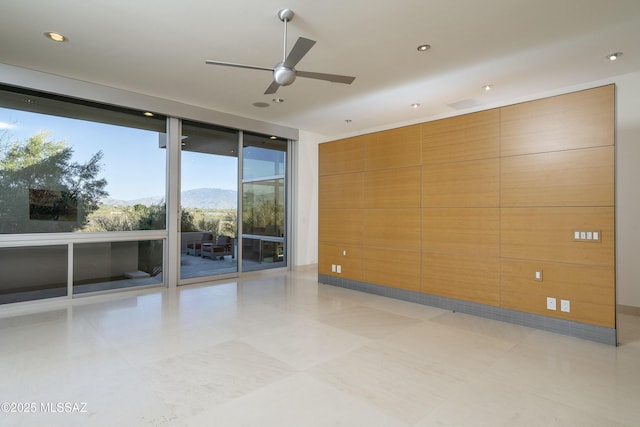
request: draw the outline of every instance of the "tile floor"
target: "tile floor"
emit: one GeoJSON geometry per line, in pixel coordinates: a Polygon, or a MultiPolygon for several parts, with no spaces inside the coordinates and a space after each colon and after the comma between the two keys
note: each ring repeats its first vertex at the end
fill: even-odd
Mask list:
{"type": "Polygon", "coordinates": [[[617,348],[554,334],[316,283],[317,272],[307,270],[289,273],[265,272],[240,279],[172,290],[150,289],[138,294],[128,293],[79,299],[32,313],[19,313],[0,309],[0,426],[417,426],[640,426],[640,316],[619,315],[621,345],[617,348]]]}

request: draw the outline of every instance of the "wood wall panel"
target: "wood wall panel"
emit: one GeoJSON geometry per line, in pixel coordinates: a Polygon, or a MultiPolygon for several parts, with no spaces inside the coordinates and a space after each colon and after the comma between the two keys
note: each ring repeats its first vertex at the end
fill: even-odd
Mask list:
{"type": "Polygon", "coordinates": [[[496,208],[427,208],[423,210],[422,229],[422,242],[424,251],[466,255],[480,255],[492,257],[499,257],[499,250],[500,210],[496,208]]]}
{"type": "Polygon", "coordinates": [[[614,84],[597,88],[533,101],[501,108],[501,155],[506,156],[612,145],[614,144],[615,110],[615,89],[614,84]]]}
{"type": "Polygon", "coordinates": [[[438,164],[423,166],[422,181],[422,199],[423,207],[498,207],[500,202],[500,163],[499,158],[473,161],[438,164]]]}
{"type": "Polygon", "coordinates": [[[389,252],[398,249],[402,249],[419,251],[421,249],[420,232],[421,217],[419,208],[408,208],[404,209],[370,209],[364,211],[364,230],[363,245],[384,248],[389,252]]]}
{"type": "Polygon", "coordinates": [[[369,171],[364,173],[364,204],[365,208],[399,208],[404,207],[415,208],[419,208],[421,204],[421,167],[411,167],[377,171],[369,171]]]}
{"type": "Polygon", "coordinates": [[[371,137],[366,135],[342,140],[324,143],[319,145],[319,175],[336,174],[355,172],[363,171],[363,142],[371,137]]]}
{"type": "Polygon", "coordinates": [[[614,85],[322,144],[319,148],[319,273],[356,280],[612,328],[615,327],[614,177],[615,173],[614,120],[614,85]],[[573,238],[575,231],[600,231],[601,242],[576,242],[573,238]],[[558,299],[558,311],[546,311],[546,296],[558,299]],[[560,299],[571,300],[571,313],[560,312],[560,299]],[[543,282],[534,281],[535,269],[543,269],[543,282]],[[331,264],[341,265],[342,273],[331,272],[331,264]]]}
{"type": "Polygon", "coordinates": [[[358,245],[362,244],[363,238],[363,211],[358,209],[319,209],[319,242],[326,243],[339,243],[353,245],[358,245]]]}
{"type": "Polygon", "coordinates": [[[458,116],[446,119],[429,122],[422,124],[422,158],[424,164],[494,158],[499,156],[499,121],[500,113],[499,109],[485,111],[458,116]]]}
{"type": "Polygon", "coordinates": [[[501,301],[503,307],[521,311],[593,324],[611,328],[615,328],[615,280],[613,267],[586,266],[582,265],[510,260],[503,259],[501,265],[501,280],[502,284],[501,301]],[[546,297],[556,297],[557,311],[552,311],[546,309],[546,297]],[[560,310],[560,299],[569,300],[571,310],[568,314],[560,310]],[[543,281],[535,281],[535,270],[542,270],[543,281]]]}
{"type": "Polygon", "coordinates": [[[614,209],[610,207],[588,207],[544,208],[503,208],[501,220],[501,256],[508,258],[555,261],[580,264],[602,265],[614,266],[614,209]],[[573,240],[574,230],[593,231],[600,231],[601,237],[601,242],[582,242],[573,240]]]}
{"type": "Polygon", "coordinates": [[[421,165],[421,148],[420,125],[415,125],[371,134],[369,138],[364,141],[364,170],[370,170],[387,169],[417,166],[421,165]]]}
{"type": "Polygon", "coordinates": [[[322,207],[326,209],[358,209],[363,207],[364,195],[364,174],[360,172],[358,173],[332,175],[319,176],[319,199],[323,201],[322,207]]]}
{"type": "Polygon", "coordinates": [[[363,281],[362,268],[362,246],[329,243],[319,243],[319,259],[318,270],[319,274],[335,276],[340,278],[363,281]],[[341,273],[332,272],[332,264],[341,265],[341,273]],[[343,255],[344,251],[346,251],[346,255],[343,255]]]}
{"type": "Polygon", "coordinates": [[[419,292],[421,280],[420,261],[420,252],[416,250],[388,250],[387,247],[365,247],[363,257],[363,276],[365,282],[377,284],[419,292]]]}
{"type": "Polygon", "coordinates": [[[452,298],[496,306],[500,305],[500,263],[498,257],[466,256],[447,254],[441,254],[425,252],[422,258],[422,269],[423,273],[422,286],[422,292],[452,298]]]}
{"type": "Polygon", "coordinates": [[[501,198],[503,207],[526,206],[614,206],[614,146],[556,152],[501,158],[501,198]]]}

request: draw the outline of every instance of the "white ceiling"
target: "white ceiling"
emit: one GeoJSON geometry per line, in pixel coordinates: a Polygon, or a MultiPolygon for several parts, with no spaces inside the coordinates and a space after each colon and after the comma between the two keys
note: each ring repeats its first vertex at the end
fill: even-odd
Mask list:
{"type": "Polygon", "coordinates": [[[313,132],[330,137],[463,112],[458,106],[502,105],[535,94],[640,71],[640,0],[321,0],[225,0],[136,0],[4,0],[0,6],[0,62],[150,95],[313,132]],[[269,72],[205,65],[205,58],[271,67],[282,59],[282,24],[276,12],[286,6],[297,14],[288,26],[288,50],[300,35],[318,41],[297,66],[300,70],[357,76],[352,86],[300,78],[291,86],[280,88],[276,95],[286,101],[280,104],[272,103],[274,96],[262,94],[273,79],[269,72]],[[57,31],[69,37],[68,43],[55,43],[42,36],[45,31],[57,31]],[[619,61],[609,62],[604,55],[618,51],[625,53],[619,61]],[[423,54],[415,48],[426,42],[433,47],[423,54]],[[253,107],[255,102],[268,102],[268,108],[253,107]],[[483,92],[482,85],[493,84],[493,91],[483,92]],[[417,110],[410,107],[413,103],[422,104],[417,110]]]}

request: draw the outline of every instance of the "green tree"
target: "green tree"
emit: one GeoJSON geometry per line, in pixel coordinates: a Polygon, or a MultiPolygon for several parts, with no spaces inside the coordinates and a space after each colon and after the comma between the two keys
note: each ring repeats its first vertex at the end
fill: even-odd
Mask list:
{"type": "Polygon", "coordinates": [[[97,152],[85,163],[72,162],[73,149],[64,142],[51,140],[49,131],[41,131],[24,141],[8,142],[8,132],[0,136],[0,233],[53,232],[74,231],[82,228],[86,223],[88,215],[98,208],[100,199],[108,195],[105,189],[107,182],[104,178],[97,178],[101,168],[102,151],[97,152]]]}

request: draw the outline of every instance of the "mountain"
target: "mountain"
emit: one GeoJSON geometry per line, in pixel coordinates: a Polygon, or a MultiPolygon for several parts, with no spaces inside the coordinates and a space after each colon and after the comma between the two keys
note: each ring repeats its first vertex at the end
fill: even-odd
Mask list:
{"type": "Polygon", "coordinates": [[[185,191],[181,194],[181,206],[184,208],[222,209],[237,209],[237,191],[233,190],[227,190],[215,188],[202,188],[185,191]]]}
{"type": "MultiPolygon", "coordinates": [[[[183,192],[181,198],[181,204],[183,208],[221,209],[236,209],[237,205],[237,191],[214,188],[200,188],[183,192]]],[[[157,196],[131,200],[122,200],[111,198],[106,198],[101,201],[104,205],[123,206],[132,206],[138,204],[149,206],[160,203],[164,200],[164,196],[157,196]]]]}

